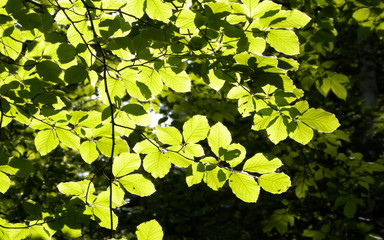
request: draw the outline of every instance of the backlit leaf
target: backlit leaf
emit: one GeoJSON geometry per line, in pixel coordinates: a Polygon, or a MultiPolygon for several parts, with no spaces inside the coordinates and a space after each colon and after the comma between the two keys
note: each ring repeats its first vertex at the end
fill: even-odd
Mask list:
{"type": "Polygon", "coordinates": [[[46,155],[57,147],[59,143],[59,141],[57,137],[55,132],[51,129],[47,130],[45,130],[38,132],[34,140],[36,148],[39,152],[42,155],[46,155]]]}
{"type": "Polygon", "coordinates": [[[156,126],[156,134],[160,141],[165,144],[174,145],[181,145],[182,141],[182,136],[179,131],[179,130],[174,127],[168,127],[162,128],[158,126],[157,128],[156,126]]]}
{"type": "Polygon", "coordinates": [[[152,194],[156,191],[154,186],[152,182],[144,177],[143,175],[139,174],[130,174],[126,176],[119,179],[120,184],[129,192],[136,195],[144,197],[144,196],[148,196],[152,194]]]}
{"type": "Polygon", "coordinates": [[[155,220],[152,220],[142,223],[138,226],[137,225],[136,235],[138,239],[139,240],[162,240],[164,235],[162,228],[159,223],[155,220]]]}
{"type": "Polygon", "coordinates": [[[294,32],[289,30],[275,29],[277,30],[270,30],[268,33],[266,40],[276,51],[289,55],[295,55],[299,54],[299,42],[298,38],[294,32]]]}
{"type": "Polygon", "coordinates": [[[8,176],[2,172],[0,170],[0,192],[4,194],[9,188],[10,186],[10,180],[8,176]]]}
{"type": "Polygon", "coordinates": [[[146,171],[150,173],[153,177],[158,178],[162,178],[169,172],[171,165],[169,158],[164,154],[158,151],[159,152],[149,154],[144,158],[143,162],[143,166],[146,171]]]}
{"type": "Polygon", "coordinates": [[[302,122],[315,129],[319,131],[320,132],[327,132],[327,133],[335,131],[340,125],[339,122],[335,116],[335,115],[325,111],[321,109],[310,108],[301,116],[299,118],[302,122]]]}
{"type": "Polygon", "coordinates": [[[187,143],[195,143],[200,141],[206,138],[209,131],[209,125],[206,116],[196,115],[190,119],[186,122],[184,123],[183,128],[183,133],[184,141],[187,143]]]}
{"type": "Polygon", "coordinates": [[[90,164],[98,158],[99,154],[98,149],[97,151],[96,143],[94,142],[88,141],[84,141],[80,146],[79,150],[81,155],[81,156],[86,163],[90,164]]]}
{"type": "Polygon", "coordinates": [[[260,153],[257,153],[251,158],[246,161],[243,167],[243,171],[253,172],[262,173],[268,173],[273,172],[282,165],[282,162],[277,158],[270,160],[267,159],[264,154],[260,153]]]}
{"type": "Polygon", "coordinates": [[[212,126],[207,139],[208,139],[208,143],[211,149],[216,155],[216,156],[220,156],[220,149],[227,149],[230,144],[232,140],[231,134],[230,133],[228,129],[220,122],[219,122],[212,126]]]}
{"type": "Polygon", "coordinates": [[[255,203],[257,200],[259,195],[260,189],[259,185],[256,182],[252,176],[241,173],[233,172],[229,178],[229,185],[232,190],[233,193],[240,199],[245,202],[251,202],[255,203]]]}
{"type": "Polygon", "coordinates": [[[132,171],[136,170],[140,167],[141,163],[141,159],[139,155],[137,154],[125,152],[115,158],[113,164],[112,171],[114,176],[116,177],[120,177],[132,172],[132,171]]]}
{"type": "Polygon", "coordinates": [[[288,189],[291,185],[291,183],[290,179],[286,174],[282,173],[268,173],[260,176],[258,180],[259,184],[264,190],[274,194],[280,194],[288,190],[288,189]]]}

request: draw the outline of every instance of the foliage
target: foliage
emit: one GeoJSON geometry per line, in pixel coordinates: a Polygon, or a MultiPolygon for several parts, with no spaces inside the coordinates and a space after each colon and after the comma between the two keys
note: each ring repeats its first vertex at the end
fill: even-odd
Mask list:
{"type": "MultiPolygon", "coordinates": [[[[377,19],[383,6],[375,3],[366,6],[353,2],[332,4],[321,1],[314,6],[304,6],[308,10],[321,9],[319,19],[314,12],[292,9],[303,7],[300,2],[291,1],[292,8],[270,1],[180,1],[144,0],[127,1],[53,0],[10,0],[1,2],[0,71],[1,148],[0,177],[1,206],[0,239],[103,238],[108,234],[113,238],[161,239],[169,233],[169,238],[181,238],[173,234],[167,221],[182,223],[181,218],[157,214],[162,204],[152,203],[149,208],[139,209],[146,203],[169,193],[168,202],[178,201],[178,196],[201,189],[206,194],[210,194],[201,182],[214,191],[219,198],[229,190],[241,201],[263,206],[271,198],[272,212],[265,213],[263,233],[270,237],[287,234],[296,238],[302,236],[317,239],[345,237],[329,231],[331,227],[350,229],[357,223],[363,236],[374,236],[369,226],[353,221],[359,208],[364,205],[364,194],[354,194],[353,187],[357,185],[370,192],[375,180],[371,174],[384,170],[382,164],[364,161],[362,154],[343,148],[343,143],[350,141],[351,133],[346,130],[336,130],[340,125],[337,118],[320,107],[338,111],[332,104],[321,104],[317,92],[327,97],[331,91],[340,99],[348,99],[347,89],[350,78],[334,69],[336,60],[324,61],[334,50],[333,41],[337,35],[336,26],[324,15],[330,10],[342,24],[349,25],[347,12],[364,31],[368,28],[382,37],[383,24],[377,19]],[[336,212],[340,210],[349,221],[347,227],[339,217],[331,223],[321,220],[321,209],[316,209],[314,217],[293,212],[299,199],[316,202],[321,199],[336,212]],[[165,117],[153,128],[153,113],[162,113],[165,117]],[[304,228],[298,232],[288,230],[302,220],[304,228]],[[185,179],[189,191],[181,187],[181,177],[185,179]],[[290,200],[277,201],[284,192],[290,200]],[[167,118],[171,118],[172,124],[164,124],[167,118]],[[299,80],[295,85],[292,76],[299,80]],[[254,147],[255,142],[263,146],[254,147]]],[[[229,206],[236,206],[233,195],[225,195],[229,206]]],[[[206,232],[193,238],[210,238],[206,232]]],[[[201,206],[189,206],[197,210],[201,206]]]]}

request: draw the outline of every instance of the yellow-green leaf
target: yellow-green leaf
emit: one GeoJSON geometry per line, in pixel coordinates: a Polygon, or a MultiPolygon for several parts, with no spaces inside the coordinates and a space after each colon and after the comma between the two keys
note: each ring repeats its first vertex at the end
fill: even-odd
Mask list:
{"type": "Polygon", "coordinates": [[[264,174],[260,176],[258,180],[260,185],[264,190],[274,194],[280,194],[288,190],[288,189],[291,185],[290,177],[283,173],[267,173],[269,174],[264,174]]]}
{"type": "Polygon", "coordinates": [[[183,128],[183,133],[184,141],[187,143],[195,143],[200,141],[206,138],[209,131],[209,126],[207,118],[204,116],[199,115],[195,115],[190,119],[186,122],[184,123],[183,128]]]}
{"type": "Polygon", "coordinates": [[[276,29],[269,31],[266,40],[276,51],[289,55],[295,55],[299,54],[299,42],[298,38],[294,32],[290,30],[276,29]]]}
{"type": "Polygon", "coordinates": [[[86,163],[90,164],[98,158],[99,154],[98,149],[97,151],[96,143],[89,141],[84,141],[80,146],[79,150],[82,158],[86,163]]]}
{"type": "Polygon", "coordinates": [[[137,227],[136,233],[137,237],[138,240],[162,240],[164,235],[161,225],[155,220],[152,220],[142,223],[138,226],[137,227]]]}
{"type": "Polygon", "coordinates": [[[327,132],[327,133],[335,131],[340,125],[339,122],[335,116],[335,115],[325,111],[322,109],[318,109],[310,108],[301,116],[298,118],[304,123],[320,132],[327,132]]]}
{"type": "Polygon", "coordinates": [[[152,182],[140,174],[130,174],[126,176],[119,179],[120,184],[129,192],[136,195],[144,197],[144,196],[148,196],[152,194],[156,191],[154,186],[152,182]]]}
{"type": "Polygon", "coordinates": [[[240,199],[245,202],[255,203],[257,200],[259,195],[260,189],[259,185],[257,183],[252,176],[246,174],[234,172],[230,175],[229,180],[229,185],[232,190],[233,193],[240,199]]]}
{"type": "Polygon", "coordinates": [[[2,172],[0,170],[0,192],[4,194],[9,188],[10,186],[10,180],[8,176],[2,172]]]}
{"type": "Polygon", "coordinates": [[[55,132],[51,129],[47,130],[45,130],[38,132],[36,136],[34,141],[37,151],[42,155],[46,155],[57,147],[59,143],[59,141],[57,137],[55,132]]]}
{"type": "Polygon", "coordinates": [[[179,130],[174,127],[167,127],[163,128],[158,126],[156,128],[156,134],[158,138],[162,143],[170,145],[181,145],[182,143],[182,136],[179,131],[179,130]]]}
{"type": "Polygon", "coordinates": [[[246,161],[243,167],[243,170],[248,172],[267,173],[273,172],[282,165],[282,162],[277,158],[273,158],[272,160],[268,160],[265,156],[265,155],[261,153],[257,153],[251,158],[246,161]]]}
{"type": "Polygon", "coordinates": [[[147,172],[151,173],[152,176],[156,178],[161,178],[165,176],[169,171],[171,166],[171,163],[168,157],[164,154],[158,151],[159,152],[149,154],[144,158],[143,163],[144,168],[147,172]]]}
{"type": "Polygon", "coordinates": [[[73,149],[78,149],[80,146],[80,137],[76,135],[72,132],[69,130],[58,128],[56,128],[56,132],[59,140],[64,144],[69,147],[73,149]]]}
{"type": "Polygon", "coordinates": [[[113,163],[112,172],[115,177],[120,177],[132,172],[140,167],[141,163],[141,159],[139,155],[137,154],[125,152],[115,158],[113,163]]]}

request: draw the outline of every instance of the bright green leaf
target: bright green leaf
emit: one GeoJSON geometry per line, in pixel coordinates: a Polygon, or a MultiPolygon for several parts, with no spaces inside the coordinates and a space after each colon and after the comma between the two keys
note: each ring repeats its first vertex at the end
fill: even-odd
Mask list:
{"type": "Polygon", "coordinates": [[[190,119],[186,122],[184,123],[183,128],[183,133],[184,141],[187,143],[195,143],[200,141],[206,138],[209,131],[209,126],[207,118],[204,116],[199,115],[195,115],[190,119]]]}
{"type": "Polygon", "coordinates": [[[320,132],[327,132],[327,133],[335,131],[340,125],[339,122],[335,116],[335,115],[320,109],[309,108],[303,115],[299,117],[299,119],[310,127],[314,128],[320,132]]]}
{"type": "Polygon", "coordinates": [[[232,190],[233,193],[240,199],[245,202],[255,203],[257,200],[259,195],[260,189],[260,188],[252,176],[246,174],[234,172],[230,175],[229,180],[229,185],[232,190]]]}
{"type": "Polygon", "coordinates": [[[64,129],[60,128],[56,128],[56,132],[59,140],[61,142],[67,146],[73,149],[78,149],[80,146],[80,137],[76,135],[72,132],[69,130],[64,129]]]}
{"type": "Polygon", "coordinates": [[[156,128],[156,134],[158,138],[162,143],[170,145],[181,145],[182,141],[182,136],[179,131],[179,130],[174,127],[168,127],[162,128],[158,126],[156,128]]]}
{"type": "Polygon", "coordinates": [[[219,122],[212,126],[207,139],[208,139],[208,143],[212,151],[212,152],[216,154],[216,156],[220,156],[220,149],[227,149],[230,144],[232,140],[231,134],[227,128],[220,122],[219,122]]]}
{"type": "Polygon", "coordinates": [[[129,192],[136,195],[144,197],[144,196],[148,196],[152,194],[156,191],[154,186],[152,182],[140,174],[130,174],[126,176],[119,179],[120,184],[129,192]]]}
{"type": "Polygon", "coordinates": [[[288,135],[287,130],[287,126],[285,122],[286,120],[280,114],[267,129],[266,128],[268,136],[271,141],[276,144],[283,140],[287,138],[288,135]]]}
{"type": "Polygon", "coordinates": [[[59,143],[59,141],[55,133],[52,129],[48,129],[50,130],[45,130],[38,132],[36,136],[34,141],[37,151],[42,155],[46,155],[57,147],[59,143]]]}
{"type": "Polygon", "coordinates": [[[90,164],[98,158],[99,154],[98,149],[97,151],[96,143],[89,141],[84,141],[80,146],[79,150],[82,158],[86,163],[90,164]]]}
{"type": "Polygon", "coordinates": [[[274,172],[275,170],[281,166],[282,166],[282,162],[277,158],[271,159],[273,160],[268,160],[268,159],[265,155],[261,153],[257,153],[251,158],[246,161],[243,167],[243,171],[253,172],[262,173],[260,174],[274,172]]]}
{"type": "Polygon", "coordinates": [[[171,167],[171,163],[168,157],[164,154],[159,151],[158,152],[149,154],[144,158],[143,162],[143,166],[146,171],[150,173],[153,177],[158,178],[163,178],[169,171],[171,167]]]}
{"type": "Polygon", "coordinates": [[[141,163],[141,159],[139,155],[137,154],[125,152],[115,158],[113,162],[112,172],[115,177],[121,177],[128,174],[135,170],[136,170],[140,167],[141,163]]]}
{"type": "Polygon", "coordinates": [[[299,42],[298,38],[294,32],[290,30],[287,30],[277,29],[275,30],[270,30],[268,33],[266,40],[276,51],[289,55],[295,55],[299,54],[299,42]]]}
{"type": "Polygon", "coordinates": [[[294,123],[296,124],[296,126],[294,130],[294,131],[289,133],[289,137],[298,142],[304,145],[308,144],[311,139],[312,141],[313,135],[313,130],[309,127],[303,123],[299,121],[298,121],[294,123]]]}
{"type": "Polygon", "coordinates": [[[10,180],[8,176],[2,172],[0,170],[0,192],[4,194],[9,188],[10,186],[10,180]]]}
{"type": "Polygon", "coordinates": [[[288,189],[291,185],[290,177],[283,173],[268,173],[260,176],[258,180],[259,184],[264,190],[274,194],[280,194],[288,190],[288,189]]]}
{"type": "Polygon", "coordinates": [[[162,240],[164,235],[161,225],[155,220],[152,220],[142,223],[138,226],[137,227],[136,233],[138,240],[162,240]]]}
{"type": "Polygon", "coordinates": [[[180,93],[189,92],[191,89],[191,81],[186,72],[184,71],[181,72],[177,74],[171,68],[167,68],[165,67],[161,69],[160,69],[159,73],[162,80],[165,84],[167,86],[177,92],[182,92],[180,93]]]}

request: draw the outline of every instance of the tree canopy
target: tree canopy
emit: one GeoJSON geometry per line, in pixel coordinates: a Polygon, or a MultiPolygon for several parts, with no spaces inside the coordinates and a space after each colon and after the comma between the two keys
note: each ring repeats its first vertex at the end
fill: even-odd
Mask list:
{"type": "Polygon", "coordinates": [[[227,1],[171,0],[3,0],[0,5],[0,238],[5,239],[154,239],[299,239],[382,239],[384,220],[378,213],[383,209],[384,133],[383,117],[384,27],[384,3],[378,0],[281,1],[257,0],[227,1]]]}

